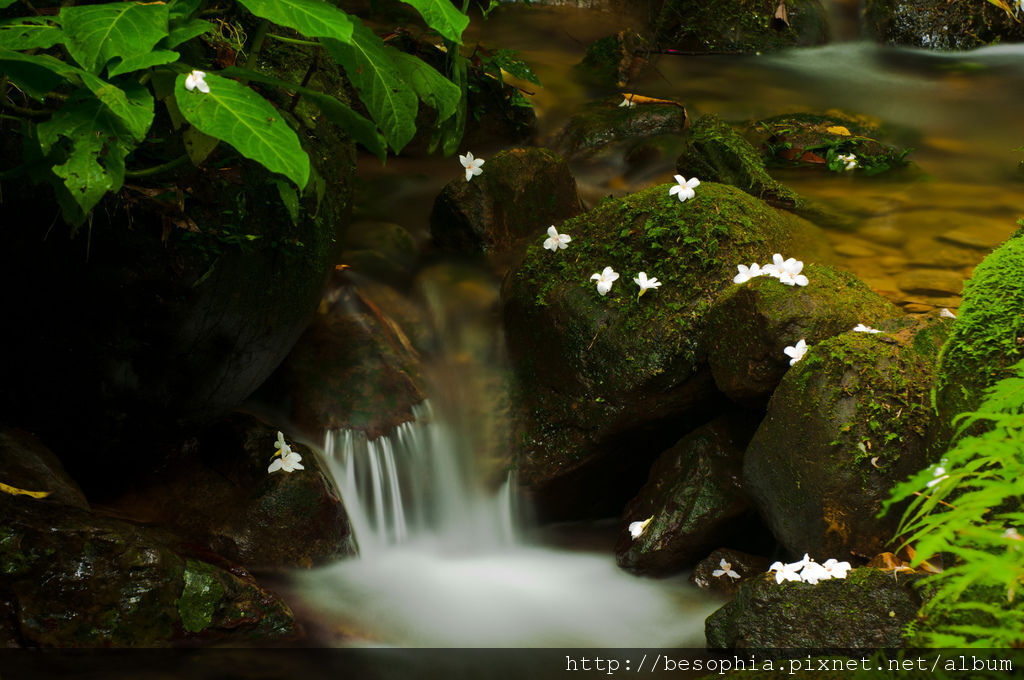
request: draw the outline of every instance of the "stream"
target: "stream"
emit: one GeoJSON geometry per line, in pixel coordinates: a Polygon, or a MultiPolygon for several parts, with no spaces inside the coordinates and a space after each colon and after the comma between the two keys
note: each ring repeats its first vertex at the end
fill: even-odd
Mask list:
{"type": "MultiPolygon", "coordinates": [[[[296,610],[318,646],[469,647],[703,647],[705,618],[724,601],[689,584],[686,574],[660,580],[636,578],[616,566],[612,552],[617,520],[535,529],[515,491],[514,475],[493,484],[494,472],[479,461],[488,434],[473,416],[495,374],[505,370],[502,335],[493,306],[480,305],[477,319],[453,316],[471,307],[453,287],[432,289],[430,282],[453,276],[494,302],[500,285],[484,262],[434,263],[442,271],[413,294],[430,311],[443,345],[429,362],[431,395],[415,420],[374,441],[344,430],[330,433],[322,451],[350,511],[362,557],[291,576],[289,586],[300,603],[296,610]]],[[[712,112],[731,122],[785,113],[836,109],[882,121],[896,143],[910,147],[919,172],[868,177],[801,170],[779,171],[775,176],[800,193],[855,218],[854,228],[828,231],[839,264],[912,313],[959,306],[959,286],[985,254],[1014,231],[1020,212],[1022,133],[1018,111],[1024,110],[1024,45],[1009,45],[956,54],[935,54],[851,41],[760,56],[662,56],[627,91],[684,102],[691,120],[712,112]]],[[[535,144],[547,143],[584,102],[618,96],[620,91],[587,85],[573,70],[590,42],[624,27],[622,16],[572,8],[500,8],[485,22],[474,20],[465,43],[517,49],[545,85],[531,97],[539,119],[535,144]]],[[[397,222],[425,243],[432,201],[446,183],[463,175],[457,158],[396,158],[384,165],[365,155],[360,160],[356,192],[357,219],[397,222]]],[[[674,158],[637,168],[615,157],[573,167],[585,205],[671,180],[674,158]]],[[[485,159],[504,147],[496,141],[492,147],[466,149],[485,159]]],[[[855,38],[846,24],[839,37],[855,38]]]]}

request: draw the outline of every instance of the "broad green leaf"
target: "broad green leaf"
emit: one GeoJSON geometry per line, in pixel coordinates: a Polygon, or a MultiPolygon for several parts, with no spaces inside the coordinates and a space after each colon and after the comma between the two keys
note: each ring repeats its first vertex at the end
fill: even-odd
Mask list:
{"type": "Polygon", "coordinates": [[[26,17],[17,19],[0,22],[0,46],[13,50],[46,49],[63,41],[64,35],[59,25],[55,23],[54,18],[40,17],[26,17]]]}
{"type": "Polygon", "coordinates": [[[136,82],[128,82],[124,90],[92,74],[81,72],[79,76],[86,87],[107,106],[109,110],[120,118],[137,141],[142,141],[151,126],[154,115],[154,101],[148,89],[136,82]]]}
{"type": "Polygon", "coordinates": [[[290,184],[282,180],[275,180],[282,201],[286,209],[293,224],[297,226],[299,219],[299,199],[294,187],[290,184]]]}
{"type": "Polygon", "coordinates": [[[172,21],[176,19],[186,19],[192,15],[201,4],[202,0],[171,0],[167,3],[172,21]]]}
{"type": "Polygon", "coordinates": [[[203,133],[227,142],[244,156],[260,163],[273,172],[278,172],[288,177],[300,188],[305,187],[309,177],[309,157],[302,148],[297,135],[282,119],[279,113],[264,99],[252,90],[235,81],[210,74],[205,77],[211,92],[189,91],[185,88],[186,74],[179,74],[175,84],[175,99],[181,113],[187,121],[203,133]]]}
{"type": "Polygon", "coordinates": [[[384,161],[386,156],[386,142],[372,122],[368,120],[334,97],[319,91],[298,86],[292,83],[254,71],[238,67],[229,67],[221,71],[222,74],[265,84],[296,93],[316,103],[327,119],[342,127],[353,139],[384,161]]]}
{"type": "Polygon", "coordinates": [[[124,181],[125,157],[135,146],[134,139],[117,118],[97,100],[90,98],[69,102],[48,120],[36,126],[42,152],[49,154],[63,137],[70,145],[65,162],[53,167],[53,172],[60,178],[83,213],[88,213],[106,193],[119,190],[124,181]]]}
{"type": "Polygon", "coordinates": [[[127,58],[119,62],[113,61],[108,68],[108,75],[112,78],[118,75],[144,69],[177,61],[180,57],[179,53],[169,50],[154,50],[145,54],[127,58]]]}
{"type": "Polygon", "coordinates": [[[462,33],[469,23],[469,17],[455,8],[450,0],[401,0],[416,8],[430,27],[447,39],[455,43],[461,43],[461,37],[462,33]]]}
{"type": "Polygon", "coordinates": [[[200,166],[219,143],[219,140],[203,133],[193,127],[189,127],[183,131],[182,136],[187,155],[194,166],[200,166]]]}
{"type": "Polygon", "coordinates": [[[518,51],[511,49],[499,49],[493,53],[491,58],[492,62],[511,75],[522,80],[525,80],[541,87],[539,79],[529,66],[519,56],[518,51]]]}
{"type": "Polygon", "coordinates": [[[69,53],[86,71],[97,75],[110,60],[116,57],[126,59],[146,54],[162,39],[168,35],[168,6],[162,3],[141,4],[132,2],[114,2],[96,5],[63,7],[59,14],[66,38],[65,43],[69,53]]]}
{"type": "Polygon", "coordinates": [[[351,43],[347,44],[325,39],[324,44],[335,59],[341,63],[360,98],[396,153],[400,151],[416,134],[415,121],[417,106],[417,96],[402,79],[392,54],[399,51],[385,45],[377,36],[360,22],[355,22],[351,43]]]}
{"type": "Polygon", "coordinates": [[[203,20],[195,19],[187,22],[179,26],[172,26],[168,36],[159,45],[168,48],[173,48],[183,43],[207,32],[213,28],[213,24],[203,20]]]}
{"type": "Polygon", "coordinates": [[[0,0],[0,9],[4,9],[8,7],[18,1],[19,0],[0,0]]]}
{"type": "Polygon", "coordinates": [[[239,0],[239,2],[255,15],[280,25],[289,27],[309,37],[329,38],[345,42],[350,40],[353,30],[353,22],[347,13],[322,0],[239,0]]]}
{"type": "Polygon", "coordinates": [[[403,79],[409,84],[420,99],[426,104],[438,112],[438,124],[456,114],[461,95],[460,87],[446,78],[423,60],[399,51],[392,54],[403,79]]]}
{"type": "Polygon", "coordinates": [[[25,61],[10,61],[0,58],[0,71],[16,86],[26,94],[39,102],[43,102],[47,94],[52,91],[62,82],[63,78],[43,66],[25,61]]]}

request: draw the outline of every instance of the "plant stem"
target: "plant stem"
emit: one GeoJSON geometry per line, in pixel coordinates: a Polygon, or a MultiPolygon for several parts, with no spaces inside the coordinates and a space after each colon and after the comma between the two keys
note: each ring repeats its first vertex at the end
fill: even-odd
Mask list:
{"type": "Polygon", "coordinates": [[[288,43],[314,46],[320,47],[320,43],[315,41],[311,41],[291,38],[274,34],[267,33],[265,37],[275,40],[288,43]]]}
{"type": "Polygon", "coordinates": [[[246,62],[246,69],[255,70],[257,66],[259,53],[262,47],[268,32],[269,26],[269,21],[264,18],[259,25],[251,41],[250,46],[249,56],[246,62]]]}
{"type": "Polygon", "coordinates": [[[189,162],[189,157],[186,153],[176,158],[160,165],[135,171],[125,171],[125,177],[133,179],[154,176],[175,169],[189,162]]]}

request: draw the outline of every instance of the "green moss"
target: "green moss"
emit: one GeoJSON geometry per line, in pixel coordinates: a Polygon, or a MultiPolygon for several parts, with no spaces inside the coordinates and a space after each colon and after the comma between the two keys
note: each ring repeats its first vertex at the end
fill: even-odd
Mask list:
{"type": "Polygon", "coordinates": [[[944,425],[960,413],[977,410],[985,389],[1010,374],[1008,369],[1024,355],[1024,278],[1020,275],[1024,267],[1024,230],[1018,230],[1013,236],[978,265],[971,279],[965,283],[962,302],[951,336],[941,352],[936,389],[936,405],[944,425]]]}
{"type": "Polygon", "coordinates": [[[217,607],[225,592],[214,567],[206,563],[187,558],[183,576],[184,587],[181,595],[176,601],[183,629],[192,633],[198,633],[210,625],[217,607]]]}
{"type": "Polygon", "coordinates": [[[27,574],[31,569],[32,559],[23,552],[21,547],[22,535],[9,527],[0,526],[0,573],[10,577],[27,574]]]}
{"type": "Polygon", "coordinates": [[[655,23],[658,46],[690,51],[716,53],[751,53],[781,49],[799,45],[820,44],[827,39],[827,16],[819,0],[791,0],[787,2],[788,23],[774,20],[775,4],[758,0],[719,0],[711,12],[704,5],[683,0],[670,0],[665,2],[655,23]]]}

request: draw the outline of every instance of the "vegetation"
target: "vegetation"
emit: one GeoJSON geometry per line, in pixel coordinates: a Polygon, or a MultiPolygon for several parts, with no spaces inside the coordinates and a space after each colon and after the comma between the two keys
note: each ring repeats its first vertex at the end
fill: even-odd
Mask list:
{"type": "MultiPolygon", "coordinates": [[[[158,103],[164,106],[175,128],[183,130],[189,153],[145,173],[173,168],[189,162],[200,165],[221,141],[288,180],[277,183],[286,206],[297,206],[296,191],[314,190],[319,182],[296,132],[304,123],[290,112],[274,107],[248,84],[281,89],[309,103],[383,160],[388,148],[398,153],[413,137],[419,100],[436,110],[439,128],[432,145],[448,155],[456,150],[466,122],[467,58],[459,54],[458,45],[469,18],[446,0],[407,0],[446,46],[446,76],[423,61],[387,45],[361,21],[324,0],[238,0],[246,19],[258,25],[249,36],[234,18],[234,9],[209,8],[203,0],[169,0],[160,3],[106,2],[96,4],[66,3],[60,8],[38,10],[26,2],[33,15],[0,20],[0,119],[19,124],[24,162],[0,174],[0,180],[26,175],[32,183],[52,183],[67,222],[80,225],[105,194],[121,189],[135,150],[150,138],[158,103]],[[255,71],[258,55],[267,39],[313,47],[306,75],[298,81],[281,80],[255,71]],[[333,93],[305,87],[319,60],[326,57],[341,65],[370,119],[356,112],[333,93]],[[248,53],[244,65],[206,71],[207,64],[219,62],[203,54],[223,50],[248,53]],[[195,71],[203,70],[209,91],[195,85],[195,71]]],[[[0,0],[1,17],[11,16],[15,0],[0,0]]]]}
{"type": "Polygon", "coordinates": [[[886,508],[903,501],[912,500],[901,521],[900,534],[904,545],[913,546],[916,553],[913,564],[918,567],[927,557],[945,554],[946,569],[924,580],[928,599],[908,631],[912,644],[942,647],[1019,647],[1024,644],[1024,541],[1019,531],[1024,523],[1024,360],[1011,367],[1010,374],[988,389],[978,410],[958,416],[959,430],[953,445],[941,460],[895,487],[886,508]],[[985,431],[976,435],[978,427],[985,427],[985,431]]]}

